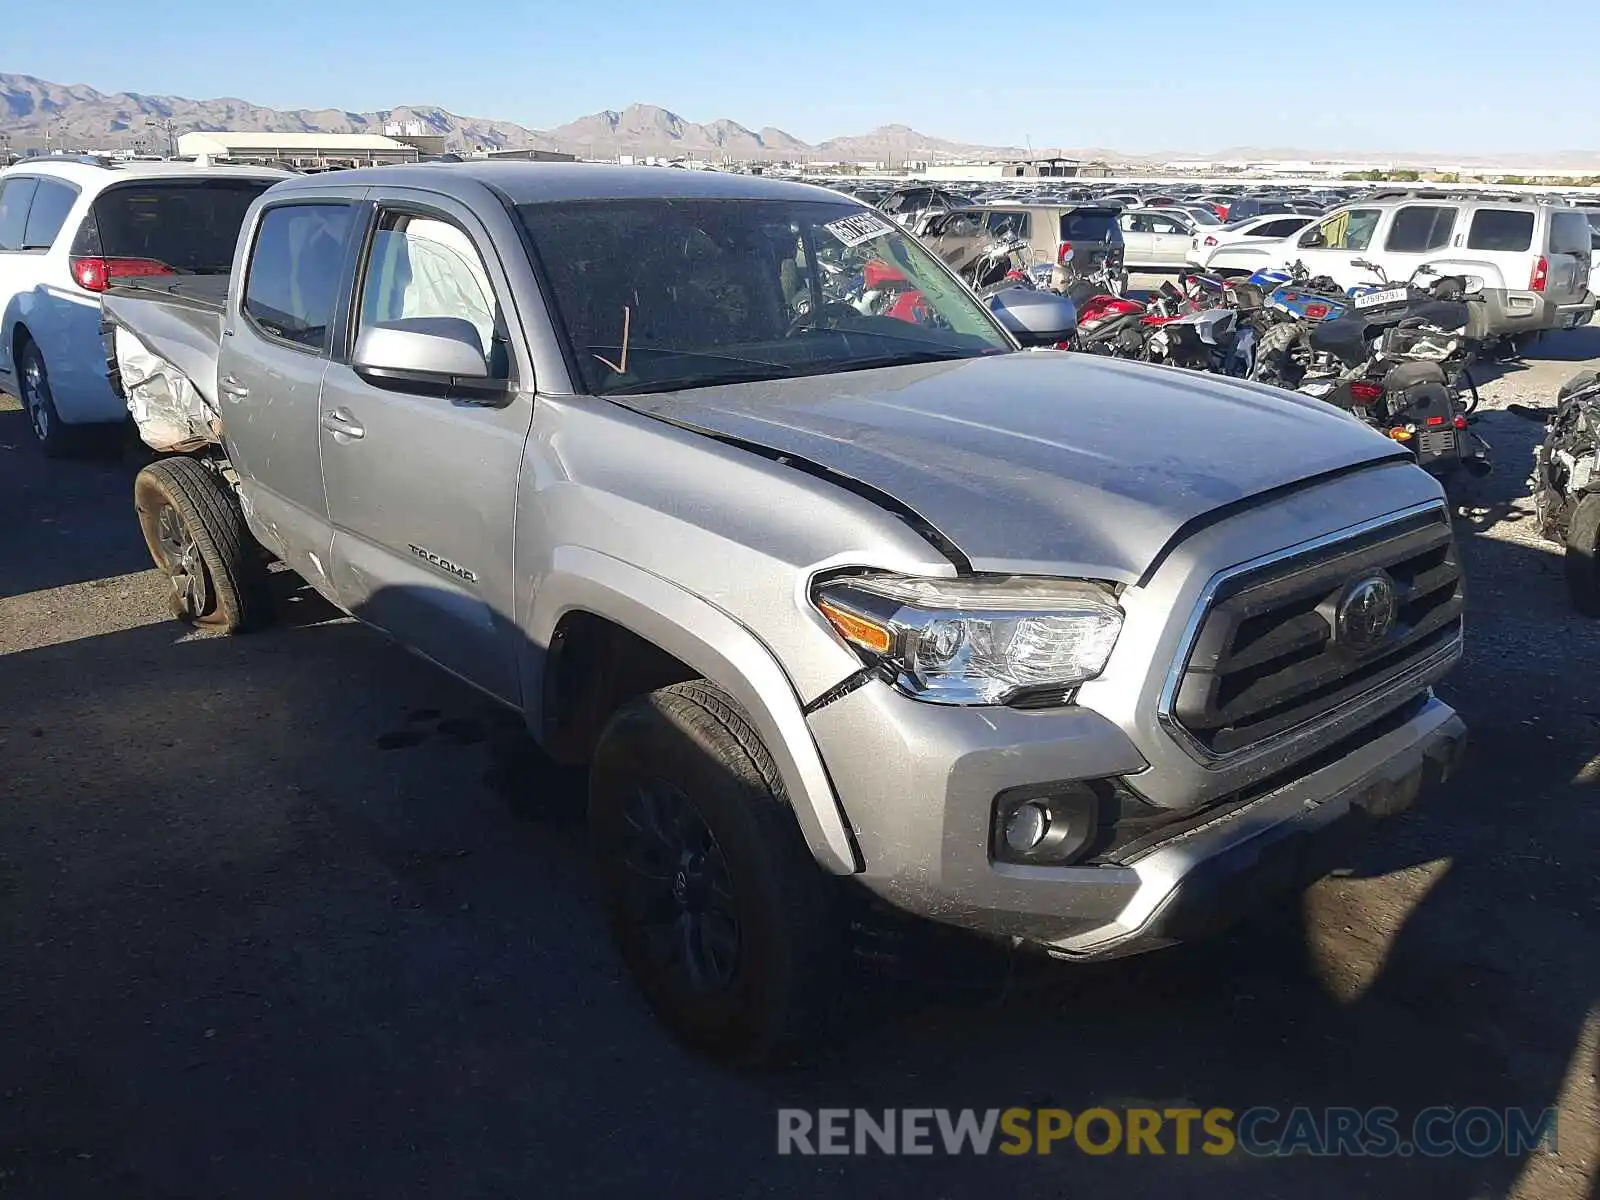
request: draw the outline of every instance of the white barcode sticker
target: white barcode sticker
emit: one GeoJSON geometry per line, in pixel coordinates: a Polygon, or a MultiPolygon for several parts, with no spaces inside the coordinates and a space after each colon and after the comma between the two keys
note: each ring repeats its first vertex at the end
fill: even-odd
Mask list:
{"type": "Polygon", "coordinates": [[[823,227],[845,247],[853,247],[890,231],[892,228],[887,221],[873,213],[863,212],[827,224],[823,227]]]}

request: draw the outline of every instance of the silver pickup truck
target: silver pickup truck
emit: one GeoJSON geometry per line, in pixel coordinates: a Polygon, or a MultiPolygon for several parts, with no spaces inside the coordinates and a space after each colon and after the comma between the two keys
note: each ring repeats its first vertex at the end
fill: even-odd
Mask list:
{"type": "Polygon", "coordinates": [[[1253,385],[1068,353],[1023,351],[965,287],[911,237],[860,203],[804,185],[707,173],[550,164],[451,164],[324,174],[274,185],[246,216],[231,277],[132,284],[104,296],[112,373],[160,458],[137,478],[138,520],[183,619],[241,630],[267,621],[266,570],[278,558],[335,604],[518,712],[552,756],[589,765],[592,842],[620,953],[658,1014],[685,1041],[731,1061],[765,1060],[814,1032],[838,989],[844,897],[869,893],[894,908],[1075,961],[1125,955],[1196,935],[1326,872],[1372,822],[1404,808],[1459,760],[1463,723],[1430,689],[1462,653],[1461,571],[1440,487],[1397,446],[1326,405],[1253,385]]]}

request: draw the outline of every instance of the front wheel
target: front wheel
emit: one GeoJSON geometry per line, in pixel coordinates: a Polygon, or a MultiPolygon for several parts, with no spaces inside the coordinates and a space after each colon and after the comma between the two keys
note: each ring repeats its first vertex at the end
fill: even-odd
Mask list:
{"type": "Polygon", "coordinates": [[[632,701],[615,714],[601,738],[591,770],[589,822],[596,863],[612,929],[621,956],[647,1001],[670,1031],[693,1048],[721,1061],[750,1065],[787,1058],[815,1036],[825,1015],[840,960],[830,882],[810,857],[771,758],[743,711],[726,692],[702,680],[667,687],[632,701]]]}
{"type": "Polygon", "coordinates": [[[81,452],[84,444],[83,431],[65,424],[61,419],[55,405],[43,354],[32,340],[24,340],[17,358],[20,397],[36,440],[47,457],[64,457],[81,452]]]}
{"type": "Polygon", "coordinates": [[[1288,388],[1297,387],[1299,374],[1291,361],[1290,352],[1300,332],[1296,323],[1286,322],[1272,326],[1256,343],[1254,361],[1249,376],[1252,380],[1288,388]]]}
{"type": "Polygon", "coordinates": [[[1564,567],[1569,593],[1575,608],[1585,616],[1600,617],[1600,493],[1590,493],[1579,502],[1570,521],[1567,534],[1564,567]]]}
{"type": "Polygon", "coordinates": [[[167,576],[171,587],[170,602],[175,615],[187,622],[240,633],[265,623],[271,617],[265,564],[230,487],[200,461],[183,456],[158,460],[140,471],[135,480],[135,503],[146,545],[157,568],[167,576]]]}

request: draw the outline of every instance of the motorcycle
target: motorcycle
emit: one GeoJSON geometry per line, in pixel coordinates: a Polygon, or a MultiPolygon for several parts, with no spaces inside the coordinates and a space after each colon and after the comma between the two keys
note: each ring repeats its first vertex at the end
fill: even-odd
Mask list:
{"type": "Polygon", "coordinates": [[[1489,443],[1471,429],[1477,393],[1469,404],[1460,388],[1478,343],[1467,334],[1475,319],[1471,306],[1482,301],[1482,290],[1470,291],[1461,276],[1441,276],[1424,288],[1415,280],[1437,274],[1424,265],[1403,285],[1393,285],[1378,268],[1379,285],[1353,291],[1349,313],[1316,324],[1304,331],[1305,370],[1297,390],[1341,407],[1411,450],[1419,465],[1443,477],[1460,467],[1480,477],[1492,469],[1489,443]]]}
{"type": "Polygon", "coordinates": [[[1548,416],[1545,438],[1536,451],[1532,485],[1539,532],[1544,538],[1564,547],[1564,572],[1573,606],[1585,616],[1600,617],[1600,375],[1590,370],[1573,377],[1559,389],[1555,411],[1517,413],[1524,416],[1548,416]]]}
{"type": "Polygon", "coordinates": [[[1150,339],[1154,329],[1180,316],[1187,297],[1169,282],[1163,284],[1147,301],[1101,293],[1091,296],[1079,305],[1078,348],[1086,352],[1146,361],[1150,359],[1150,339]]]}

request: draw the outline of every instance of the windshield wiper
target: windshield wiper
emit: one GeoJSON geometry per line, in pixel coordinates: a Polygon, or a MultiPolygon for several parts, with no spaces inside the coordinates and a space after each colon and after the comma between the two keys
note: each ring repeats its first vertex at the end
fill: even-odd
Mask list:
{"type": "Polygon", "coordinates": [[[749,360],[748,365],[731,367],[714,372],[661,380],[643,380],[602,389],[601,395],[634,395],[676,391],[746,382],[751,382],[793,377],[798,372],[781,364],[749,360]]]}
{"type": "Polygon", "coordinates": [[[968,348],[942,347],[929,347],[918,349],[909,349],[895,353],[845,360],[828,364],[829,370],[852,371],[931,362],[960,360],[981,357],[1003,352],[996,350],[975,350],[968,348]]]}

